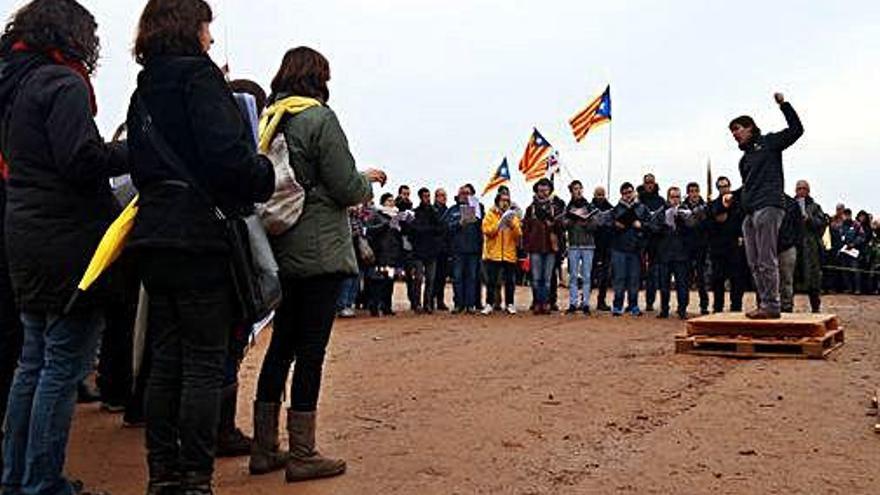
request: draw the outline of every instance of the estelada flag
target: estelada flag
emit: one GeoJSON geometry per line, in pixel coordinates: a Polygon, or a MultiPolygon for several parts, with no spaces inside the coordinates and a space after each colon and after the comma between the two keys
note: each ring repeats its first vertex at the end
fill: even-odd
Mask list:
{"type": "Polygon", "coordinates": [[[551,154],[554,148],[550,144],[540,133],[535,127],[533,133],[528,143],[523,156],[519,164],[519,169],[524,175],[527,181],[537,180],[546,176],[547,164],[547,159],[551,154]]]}
{"type": "Polygon", "coordinates": [[[505,157],[492,176],[484,189],[482,194],[484,195],[504,184],[510,181],[511,178],[507,158],[505,157]]]}
{"type": "Polygon", "coordinates": [[[571,118],[569,122],[571,126],[575,137],[578,142],[584,139],[591,128],[611,121],[611,109],[610,84],[602,94],[593,100],[587,107],[571,118]]]}

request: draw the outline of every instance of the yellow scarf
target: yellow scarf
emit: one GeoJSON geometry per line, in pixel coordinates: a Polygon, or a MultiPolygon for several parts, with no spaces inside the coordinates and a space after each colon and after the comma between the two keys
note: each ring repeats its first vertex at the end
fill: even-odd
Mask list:
{"type": "Polygon", "coordinates": [[[322,105],[322,103],[316,99],[296,96],[291,96],[278,101],[267,108],[264,112],[260,120],[259,127],[259,135],[260,137],[259,148],[261,152],[267,152],[276,133],[279,125],[283,117],[288,114],[294,115],[313,107],[322,105]]]}

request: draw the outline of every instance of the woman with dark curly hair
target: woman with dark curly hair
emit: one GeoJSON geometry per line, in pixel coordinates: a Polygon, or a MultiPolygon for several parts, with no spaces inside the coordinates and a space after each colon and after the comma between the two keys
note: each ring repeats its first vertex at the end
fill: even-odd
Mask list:
{"type": "Polygon", "coordinates": [[[221,71],[207,55],[213,41],[209,26],[213,18],[212,10],[204,0],[149,0],[140,18],[134,51],[137,62],[143,66],[128,114],[129,143],[132,157],[132,179],[141,194],[138,216],[128,245],[137,261],[139,273],[149,296],[149,331],[152,360],[145,401],[146,441],[149,476],[148,494],[211,494],[222,388],[230,333],[242,319],[230,267],[230,248],[223,225],[211,211],[217,206],[226,216],[235,215],[269,199],[276,185],[271,161],[255,152],[252,132],[246,125],[221,71]]]}
{"type": "Polygon", "coordinates": [[[65,309],[94,250],[117,210],[108,179],[127,172],[127,149],[124,143],[104,144],[93,119],[97,107],[90,79],[98,58],[97,25],[92,15],[74,0],[34,0],[16,12],[0,38],[0,148],[8,170],[6,216],[6,242],[12,285],[24,329],[24,344],[9,398],[5,427],[3,493],[67,494],[82,490],[62,476],[69,430],[73,414],[77,385],[90,369],[104,322],[104,290],[92,290],[69,310],[65,309]]]}

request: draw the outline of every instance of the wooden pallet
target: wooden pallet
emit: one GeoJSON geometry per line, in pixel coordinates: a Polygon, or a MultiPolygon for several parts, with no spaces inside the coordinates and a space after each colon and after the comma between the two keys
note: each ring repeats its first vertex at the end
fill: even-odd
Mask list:
{"type": "Polygon", "coordinates": [[[823,337],[807,337],[774,339],[764,338],[757,339],[747,336],[730,337],[718,336],[688,335],[679,335],[675,337],[676,353],[680,353],[747,358],[795,358],[824,359],[832,352],[844,344],[844,333],[843,328],[827,331],[823,337]]]}
{"type": "Polygon", "coordinates": [[[777,320],[751,320],[745,317],[744,313],[720,313],[691,319],[686,322],[686,333],[690,336],[747,336],[755,338],[796,338],[809,337],[822,338],[830,331],[837,330],[840,326],[837,316],[832,314],[810,314],[806,313],[784,314],[777,320]]]}

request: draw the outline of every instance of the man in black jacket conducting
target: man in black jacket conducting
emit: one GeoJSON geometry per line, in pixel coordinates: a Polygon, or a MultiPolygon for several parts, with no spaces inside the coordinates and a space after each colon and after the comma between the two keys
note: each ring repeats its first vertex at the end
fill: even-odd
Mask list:
{"type": "MultiPolygon", "coordinates": [[[[793,107],[785,101],[782,93],[776,93],[774,97],[785,117],[789,127],[779,132],[763,135],[751,117],[743,115],[730,122],[729,129],[744,154],[739,163],[739,167],[743,182],[740,199],[745,216],[743,227],[744,240],[747,259],[754,278],[760,304],[756,309],[747,313],[747,317],[753,319],[780,319],[779,268],[777,251],[779,230],[784,216],[784,176],[782,162],[782,152],[797,141],[803,133],[803,127],[793,107]]],[[[733,202],[733,194],[726,194],[722,200],[728,208],[733,202]]]]}

